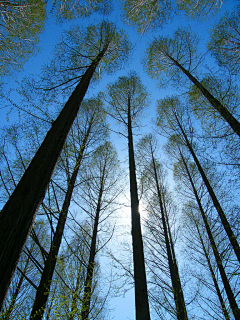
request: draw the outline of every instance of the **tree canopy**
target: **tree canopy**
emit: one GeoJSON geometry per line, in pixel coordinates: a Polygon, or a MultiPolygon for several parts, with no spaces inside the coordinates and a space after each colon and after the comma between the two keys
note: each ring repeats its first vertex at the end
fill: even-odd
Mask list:
{"type": "Polygon", "coordinates": [[[6,76],[23,67],[24,63],[29,59],[32,54],[36,52],[37,46],[41,32],[44,30],[46,15],[46,2],[43,0],[33,0],[15,1],[9,0],[11,1],[1,1],[0,6],[0,76],[6,76]]]}
{"type": "Polygon", "coordinates": [[[211,38],[208,47],[213,56],[217,61],[219,65],[231,69],[234,73],[238,73],[240,66],[240,39],[239,35],[240,21],[239,15],[240,11],[240,7],[238,5],[234,11],[226,13],[214,27],[211,32],[211,38]]]}
{"type": "Polygon", "coordinates": [[[226,0],[226,4],[216,0],[112,0],[94,0],[0,1],[0,49],[10,39],[12,58],[2,51],[1,101],[0,116],[5,112],[10,123],[0,129],[0,199],[2,209],[0,213],[0,318],[5,320],[18,319],[54,320],[59,317],[64,320],[125,319],[147,320],[154,319],[179,320],[196,319],[239,320],[240,248],[239,147],[240,125],[238,59],[239,5],[234,8],[237,0],[226,0]],[[44,49],[34,56],[37,47],[44,49]],[[27,69],[23,73],[21,65],[27,69]]]}
{"type": "Polygon", "coordinates": [[[96,12],[100,13],[101,14],[109,14],[112,10],[112,5],[111,1],[101,0],[89,0],[85,1],[81,0],[74,1],[76,0],[52,0],[52,11],[56,17],[59,22],[61,22],[65,20],[72,20],[78,18],[85,18],[96,12]]]}

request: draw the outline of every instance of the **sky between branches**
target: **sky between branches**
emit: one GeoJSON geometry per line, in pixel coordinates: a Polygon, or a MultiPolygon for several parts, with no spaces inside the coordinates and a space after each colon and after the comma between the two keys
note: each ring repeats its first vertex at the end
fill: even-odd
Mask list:
{"type": "MultiPolygon", "coordinates": [[[[131,70],[135,70],[139,75],[143,83],[148,89],[151,96],[151,101],[150,105],[144,113],[141,123],[141,127],[136,133],[135,140],[137,141],[142,133],[148,133],[152,131],[153,123],[156,117],[156,100],[163,98],[167,95],[177,94],[180,92],[174,88],[160,89],[157,86],[157,82],[148,77],[143,68],[142,61],[147,46],[157,35],[171,36],[178,27],[186,26],[190,25],[192,30],[200,35],[200,43],[199,50],[204,54],[206,50],[206,43],[209,39],[209,31],[216,21],[223,15],[226,10],[231,11],[234,6],[238,4],[237,0],[232,1],[228,0],[222,7],[219,13],[214,16],[210,16],[204,21],[196,21],[187,19],[182,12],[160,30],[149,31],[140,36],[135,29],[124,22],[121,17],[121,4],[117,0],[113,1],[114,7],[114,12],[107,18],[114,22],[119,28],[123,28],[128,35],[134,47],[133,53],[128,65],[123,69],[110,76],[104,76],[98,84],[94,84],[88,92],[86,98],[89,98],[100,91],[104,91],[107,85],[117,80],[119,76],[125,76],[131,70]]],[[[88,18],[82,19],[77,19],[71,22],[65,22],[60,25],[55,23],[53,17],[48,18],[46,22],[45,30],[41,37],[40,46],[41,50],[37,55],[31,58],[24,66],[24,70],[16,73],[14,77],[10,78],[6,77],[4,87],[6,91],[10,90],[10,94],[11,100],[15,103],[20,103],[20,99],[15,90],[18,88],[22,78],[31,74],[37,75],[41,70],[43,63],[51,59],[51,53],[56,43],[60,40],[62,31],[69,28],[71,24],[81,24],[81,26],[86,26],[90,23],[99,22],[104,18],[100,15],[94,14],[88,18]]],[[[116,308],[112,315],[112,319],[118,320],[127,319],[134,319],[134,300],[129,292],[123,301],[118,298],[113,301],[111,307],[116,308]]],[[[15,108],[9,113],[11,107],[10,103],[3,102],[0,111],[1,127],[18,121],[18,113],[15,108]]],[[[114,144],[117,148],[121,162],[127,167],[127,140],[113,132],[111,136],[114,144]]],[[[203,66],[205,65],[209,68],[214,68],[218,69],[212,58],[208,55],[202,68],[203,72],[209,70],[203,66]]],[[[110,119],[110,128],[116,128],[115,124],[110,119]]],[[[160,144],[166,143],[164,139],[160,139],[160,144]]],[[[130,214],[129,218],[125,218],[130,224],[130,214]]]]}

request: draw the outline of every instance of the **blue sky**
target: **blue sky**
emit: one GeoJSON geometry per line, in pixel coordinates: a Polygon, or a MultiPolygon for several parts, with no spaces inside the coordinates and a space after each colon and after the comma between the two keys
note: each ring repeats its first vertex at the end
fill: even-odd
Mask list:
{"type": "MultiPolygon", "coordinates": [[[[188,20],[184,15],[180,15],[167,25],[161,30],[151,31],[141,36],[131,27],[125,24],[120,17],[120,10],[116,9],[120,4],[115,1],[115,11],[109,19],[116,23],[118,27],[125,29],[135,47],[133,54],[130,60],[129,66],[125,69],[119,71],[115,74],[110,76],[104,75],[102,79],[96,87],[88,93],[89,97],[94,94],[105,89],[108,84],[116,80],[120,76],[126,75],[129,70],[135,70],[140,76],[144,85],[146,85],[151,95],[151,103],[144,115],[144,119],[142,122],[143,128],[137,133],[146,133],[150,132],[152,126],[151,121],[155,118],[156,100],[177,92],[172,88],[164,89],[159,89],[156,82],[148,77],[144,71],[141,62],[147,45],[155,36],[162,35],[171,35],[178,27],[190,25],[193,31],[200,32],[201,41],[200,48],[203,53],[205,49],[205,44],[209,36],[209,31],[212,26],[219,18],[226,9],[230,11],[239,1],[228,0],[222,7],[220,13],[213,17],[208,17],[210,18],[203,22],[188,20]]],[[[70,26],[73,22],[65,23],[61,26],[55,24],[52,18],[47,21],[44,34],[41,36],[40,51],[37,55],[29,60],[24,67],[24,72],[17,73],[14,78],[6,79],[6,88],[11,89],[17,88],[21,78],[27,75],[33,74],[37,75],[41,70],[41,65],[46,62],[51,58],[51,52],[60,38],[61,31],[70,26]]],[[[134,320],[134,302],[133,289],[126,294],[124,298],[116,298],[112,300],[109,306],[115,310],[112,314],[112,319],[119,320],[127,319],[134,320]]],[[[120,159],[126,168],[127,150],[127,141],[114,134],[112,137],[114,143],[118,150],[120,159]]],[[[89,18],[84,20],[74,21],[74,24],[78,23],[85,25],[102,19],[98,15],[94,15],[89,18]]],[[[8,124],[5,116],[9,109],[4,107],[0,112],[1,126],[8,124]]],[[[10,123],[17,120],[17,113],[14,112],[9,115],[10,123]]],[[[12,100],[18,102],[17,94],[11,93],[12,100]]],[[[213,66],[213,62],[210,58],[206,61],[211,68],[213,66]]],[[[130,225],[130,217],[128,219],[130,225]]]]}

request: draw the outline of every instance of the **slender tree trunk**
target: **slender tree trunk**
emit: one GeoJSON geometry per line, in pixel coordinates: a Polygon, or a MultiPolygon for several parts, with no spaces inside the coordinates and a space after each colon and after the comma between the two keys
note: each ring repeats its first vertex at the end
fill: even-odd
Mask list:
{"type": "Polygon", "coordinates": [[[18,266],[17,269],[28,283],[36,290],[37,290],[37,287],[34,283],[26,274],[27,273],[24,273],[18,266]]]}
{"type": "Polygon", "coordinates": [[[101,179],[101,185],[98,197],[98,201],[97,205],[95,218],[94,223],[94,227],[92,237],[90,253],[88,265],[87,270],[87,274],[85,283],[83,301],[82,305],[81,318],[83,320],[88,320],[89,318],[90,306],[92,290],[92,283],[94,267],[95,263],[96,249],[96,245],[98,226],[101,207],[103,191],[106,163],[103,169],[103,173],[101,179]]]}
{"type": "Polygon", "coordinates": [[[206,98],[208,100],[215,110],[217,110],[219,113],[231,127],[238,136],[240,137],[240,124],[236,118],[229,112],[227,108],[220,103],[220,101],[215,98],[198,80],[187,70],[177,61],[172,57],[166,53],[165,53],[170,60],[193,82],[206,98]]]}
{"type": "Polygon", "coordinates": [[[217,211],[221,220],[223,226],[227,234],[231,244],[233,248],[239,262],[240,264],[240,248],[237,240],[228,221],[224,212],[212,188],[199,161],[183,129],[176,115],[175,116],[177,121],[180,129],[183,135],[190,152],[194,160],[196,165],[206,186],[210,196],[217,211]]]}
{"type": "Polygon", "coordinates": [[[143,242],[142,238],[140,217],[139,210],[139,204],[137,186],[136,174],[134,154],[133,143],[132,129],[131,118],[131,107],[130,96],[128,99],[128,137],[129,159],[130,183],[131,208],[132,224],[132,230],[133,252],[134,271],[135,291],[136,320],[150,320],[150,316],[148,299],[147,286],[144,255],[143,248],[143,242]]]}
{"type": "Polygon", "coordinates": [[[82,274],[83,271],[81,266],[78,270],[77,280],[75,289],[74,290],[71,306],[71,310],[69,319],[67,320],[74,320],[75,315],[77,310],[77,303],[79,292],[80,285],[80,281],[82,274]]]}
{"type": "Polygon", "coordinates": [[[23,270],[22,271],[21,275],[19,280],[15,291],[12,298],[11,302],[9,306],[4,314],[3,320],[8,320],[10,318],[12,310],[13,310],[15,303],[21,288],[24,278],[25,278],[24,275],[26,273],[28,264],[30,259],[28,255],[28,257],[26,263],[23,270]]]}
{"type": "MultiPolygon", "coordinates": [[[[155,161],[153,154],[153,150],[151,148],[151,153],[154,172],[154,176],[158,195],[162,220],[164,232],[165,242],[167,251],[169,268],[171,277],[172,284],[175,303],[177,315],[177,319],[180,320],[188,320],[188,318],[185,303],[182,289],[179,275],[178,270],[176,259],[173,262],[172,250],[174,250],[173,243],[172,245],[172,249],[171,247],[168,235],[168,231],[170,235],[170,229],[168,230],[166,221],[165,217],[163,204],[161,192],[158,180],[157,172],[156,168],[155,161]]],[[[175,252],[174,254],[174,259],[175,257],[175,252]]]]}
{"type": "Polygon", "coordinates": [[[59,215],[58,223],[56,229],[51,246],[42,274],[41,278],[40,283],[37,290],[36,295],[32,309],[30,319],[38,320],[42,319],[44,313],[45,307],[49,294],[51,283],[57,259],[58,254],[60,247],[69,207],[75,183],[81,163],[84,151],[90,132],[92,124],[92,118],[91,120],[88,129],[83,141],[82,146],[80,151],[71,177],[69,182],[62,209],[59,215]]]}
{"type": "Polygon", "coordinates": [[[104,55],[106,47],[94,60],[88,68],[70,97],[56,120],[47,134],[43,142],[8,201],[5,205],[0,214],[0,272],[1,276],[0,299],[0,308],[2,307],[5,297],[22,251],[26,241],[30,233],[40,204],[44,197],[45,192],[53,172],[69,131],[76,116],[96,68],[104,55]]]}
{"type": "Polygon", "coordinates": [[[166,220],[168,228],[169,239],[172,253],[174,270],[174,274],[176,275],[176,291],[180,293],[179,295],[180,303],[182,303],[182,309],[180,310],[184,310],[184,315],[188,320],[187,315],[187,314],[185,302],[183,293],[180,279],[177,262],[175,253],[174,246],[172,239],[172,235],[171,235],[167,214],[166,216],[166,220]]]}
{"type": "Polygon", "coordinates": [[[226,275],[222,262],[222,260],[219,253],[216,245],[205,213],[201,204],[201,202],[196,189],[187,165],[185,160],[183,156],[180,151],[182,160],[188,176],[196,199],[202,216],[207,233],[211,244],[216,261],[219,269],[223,284],[228,297],[229,302],[233,313],[236,320],[240,320],[240,311],[237,304],[233,293],[226,275]]]}
{"type": "Polygon", "coordinates": [[[199,238],[203,248],[204,254],[206,258],[207,262],[211,275],[214,285],[215,288],[221,305],[222,311],[226,320],[230,320],[229,315],[226,308],[221,292],[213,269],[211,263],[208,253],[204,244],[203,239],[200,232],[198,225],[196,221],[194,221],[198,232],[199,238]]]}

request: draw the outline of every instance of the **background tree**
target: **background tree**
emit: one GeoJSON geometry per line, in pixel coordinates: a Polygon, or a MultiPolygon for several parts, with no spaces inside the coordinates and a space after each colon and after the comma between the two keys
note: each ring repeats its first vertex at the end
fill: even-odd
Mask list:
{"type": "Polygon", "coordinates": [[[100,146],[97,150],[86,168],[86,182],[82,188],[84,204],[84,211],[90,216],[92,228],[91,233],[91,243],[84,288],[84,292],[82,300],[81,317],[83,319],[89,319],[93,301],[93,275],[95,271],[96,263],[96,256],[100,250],[103,256],[102,250],[112,237],[112,233],[114,229],[111,222],[112,218],[112,214],[116,209],[117,199],[122,190],[118,190],[119,184],[118,161],[116,152],[110,143],[107,141],[104,145],[100,146]],[[99,232],[102,239],[101,241],[99,238],[99,232]]]}
{"type": "Polygon", "coordinates": [[[212,29],[210,42],[208,43],[208,47],[212,55],[216,60],[220,67],[221,66],[226,67],[235,73],[238,73],[240,65],[240,39],[239,34],[240,20],[239,16],[240,8],[238,5],[231,13],[227,12],[212,29]]]}
{"type": "MultiPolygon", "coordinates": [[[[235,318],[236,320],[239,316],[239,311],[238,307],[233,291],[231,287],[225,271],[224,268],[221,256],[220,255],[212,232],[205,212],[202,206],[200,198],[190,172],[186,162],[182,154],[181,155],[181,160],[183,161],[184,165],[186,171],[193,191],[200,210],[209,239],[211,243],[212,248],[221,276],[224,287],[226,291],[231,308],[235,318]]],[[[222,304],[222,306],[223,310],[225,315],[226,314],[226,310],[222,304]]]]}
{"type": "Polygon", "coordinates": [[[187,0],[176,0],[177,5],[179,9],[183,10],[187,15],[188,16],[194,19],[206,19],[207,17],[208,16],[213,15],[219,11],[220,11],[221,7],[223,3],[218,1],[219,0],[202,0],[204,1],[191,0],[185,1],[187,0]]]}
{"type": "Polygon", "coordinates": [[[139,1],[133,0],[124,0],[123,5],[124,13],[127,19],[131,24],[136,25],[139,32],[143,33],[149,29],[154,28],[161,27],[169,21],[172,16],[173,12],[171,1],[157,0],[143,0],[139,1]]]}
{"type": "Polygon", "coordinates": [[[16,70],[21,69],[27,60],[36,50],[36,45],[39,39],[39,36],[43,30],[46,17],[46,2],[43,0],[33,0],[15,1],[11,0],[9,1],[0,1],[0,62],[0,75],[4,76],[12,74],[16,70]]]}
{"type": "Polygon", "coordinates": [[[212,254],[210,250],[209,241],[206,240],[205,234],[204,227],[200,221],[200,217],[196,213],[196,207],[192,203],[188,203],[190,204],[184,208],[185,215],[183,216],[188,220],[185,224],[186,231],[184,235],[188,242],[188,247],[192,253],[192,260],[200,264],[201,268],[205,268],[200,271],[201,272],[196,272],[196,267],[192,274],[193,276],[198,278],[199,282],[205,287],[199,295],[198,293],[198,297],[200,297],[200,301],[198,301],[199,306],[206,312],[206,315],[214,317],[220,317],[220,311],[222,314],[222,318],[226,319],[230,319],[229,313],[219,284],[217,278],[217,274],[215,274],[215,263],[211,261],[212,254]],[[207,278],[211,275],[211,280],[207,278]],[[207,289],[209,293],[205,293],[207,289]],[[213,297],[214,294],[217,297],[213,297]],[[218,302],[214,301],[218,299],[218,302]],[[203,257],[205,258],[203,261],[203,257]],[[214,314],[211,312],[212,310],[214,314]]]}
{"type": "Polygon", "coordinates": [[[206,18],[208,15],[213,14],[219,11],[221,7],[222,3],[217,0],[205,0],[200,2],[196,0],[177,0],[173,1],[169,0],[166,1],[162,0],[143,0],[139,1],[135,0],[124,0],[123,3],[124,14],[126,18],[132,25],[136,26],[140,33],[144,33],[150,29],[161,28],[171,20],[176,14],[179,10],[183,10],[187,16],[190,16],[191,18],[202,19],[206,18]]]}
{"type": "Polygon", "coordinates": [[[107,14],[111,12],[112,10],[112,6],[111,1],[99,0],[90,0],[86,1],[80,0],[74,1],[76,0],[53,0],[52,7],[52,11],[56,17],[58,21],[69,20],[75,19],[79,17],[82,18],[89,17],[91,14],[96,12],[102,14],[107,14]]]}
{"type": "Polygon", "coordinates": [[[237,264],[233,267],[235,259],[225,237],[223,226],[219,222],[217,218],[209,196],[196,166],[191,160],[183,145],[177,136],[172,136],[164,148],[173,161],[174,178],[177,183],[177,188],[178,194],[183,202],[182,236],[187,240],[182,240],[187,246],[185,250],[186,257],[192,256],[187,262],[188,268],[188,274],[191,274],[190,280],[192,289],[194,282],[193,278],[198,279],[196,284],[199,288],[193,301],[193,305],[197,303],[206,315],[215,317],[212,312],[218,317],[220,311],[225,319],[229,319],[228,307],[228,303],[225,299],[225,294],[222,290],[222,283],[218,276],[218,266],[223,274],[223,278],[230,283],[234,291],[237,280],[233,275],[239,267],[237,264]],[[228,258],[225,253],[226,247],[229,254],[228,258]],[[196,268],[196,263],[201,265],[200,269],[196,268]],[[231,261],[229,264],[229,256],[231,256],[231,261]],[[215,296],[214,302],[211,300],[215,296]]]}
{"type": "MultiPolygon", "coordinates": [[[[72,235],[68,239],[67,245],[62,248],[61,253],[58,258],[56,267],[48,300],[45,311],[45,318],[53,320],[57,317],[65,319],[75,319],[80,317],[81,313],[82,300],[83,296],[89,252],[91,238],[90,235],[91,231],[87,222],[82,219],[80,224],[74,222],[73,226],[72,235]]],[[[102,273],[97,259],[94,273],[92,302],[90,319],[102,319],[106,316],[107,310],[106,303],[107,295],[101,286],[102,273]]]]}

